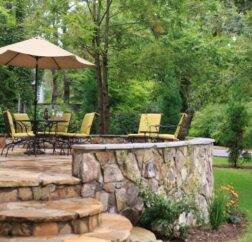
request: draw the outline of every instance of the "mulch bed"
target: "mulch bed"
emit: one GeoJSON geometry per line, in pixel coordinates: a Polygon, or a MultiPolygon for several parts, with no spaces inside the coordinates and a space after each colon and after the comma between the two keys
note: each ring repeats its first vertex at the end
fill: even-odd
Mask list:
{"type": "Polygon", "coordinates": [[[193,228],[189,229],[187,238],[184,240],[168,240],[161,236],[157,236],[157,238],[162,240],[165,242],[183,242],[181,241],[190,242],[222,242],[227,241],[234,240],[241,236],[245,231],[247,225],[247,221],[244,221],[240,224],[233,224],[229,223],[223,224],[220,227],[218,231],[214,231],[208,226],[193,228]]]}

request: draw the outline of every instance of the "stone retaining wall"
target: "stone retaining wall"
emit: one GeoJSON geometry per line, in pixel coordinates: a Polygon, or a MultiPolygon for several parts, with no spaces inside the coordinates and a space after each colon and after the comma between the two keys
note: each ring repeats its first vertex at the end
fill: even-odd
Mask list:
{"type": "MultiPolygon", "coordinates": [[[[200,209],[203,218],[207,221],[208,214],[207,207],[207,199],[212,196],[213,190],[212,157],[212,145],[214,141],[210,139],[196,138],[188,141],[184,141],[161,143],[136,143],[114,144],[101,144],[75,145],[73,148],[73,175],[81,179],[82,183],[81,193],[83,197],[94,197],[103,203],[104,211],[114,212],[122,214],[129,218],[132,222],[136,222],[143,208],[143,203],[138,196],[138,189],[135,185],[135,180],[142,180],[153,192],[164,193],[176,191],[175,196],[179,195],[178,191],[184,192],[193,196],[200,209]]],[[[186,216],[183,221],[189,223],[193,223],[193,216],[186,216]]]]}

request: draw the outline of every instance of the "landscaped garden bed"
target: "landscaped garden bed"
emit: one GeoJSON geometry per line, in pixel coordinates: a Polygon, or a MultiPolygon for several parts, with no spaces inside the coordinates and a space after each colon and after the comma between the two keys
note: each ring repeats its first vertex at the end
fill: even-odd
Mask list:
{"type": "MultiPolygon", "coordinates": [[[[244,233],[248,224],[246,220],[242,220],[244,221],[240,224],[236,224],[226,223],[221,225],[218,231],[212,230],[209,226],[205,226],[190,228],[188,231],[188,235],[186,239],[183,241],[190,242],[219,242],[230,241],[235,240],[241,237],[244,233]]],[[[165,242],[179,242],[184,240],[175,239],[173,240],[169,240],[162,236],[158,235],[157,234],[157,238],[161,239],[165,242]]]]}

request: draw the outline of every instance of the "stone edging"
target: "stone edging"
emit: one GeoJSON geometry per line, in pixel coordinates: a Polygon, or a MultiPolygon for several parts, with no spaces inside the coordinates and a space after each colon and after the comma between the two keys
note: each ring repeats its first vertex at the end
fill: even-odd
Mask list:
{"type": "Polygon", "coordinates": [[[203,138],[193,138],[193,139],[185,141],[162,142],[156,143],[135,143],[115,144],[91,144],[77,145],[73,145],[73,149],[82,150],[120,150],[139,149],[160,148],[165,148],[178,147],[192,145],[206,145],[214,143],[215,139],[203,138]]]}

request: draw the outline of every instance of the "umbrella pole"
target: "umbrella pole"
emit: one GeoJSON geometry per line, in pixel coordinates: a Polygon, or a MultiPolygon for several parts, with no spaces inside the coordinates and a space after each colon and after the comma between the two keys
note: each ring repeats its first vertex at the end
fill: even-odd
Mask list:
{"type": "Polygon", "coordinates": [[[35,76],[35,88],[34,92],[35,91],[34,106],[34,119],[36,122],[37,118],[37,101],[38,103],[37,98],[37,93],[38,77],[38,57],[36,57],[36,61],[35,76]]]}
{"type": "Polygon", "coordinates": [[[37,102],[38,104],[37,97],[37,93],[38,77],[38,59],[40,58],[36,57],[35,56],[36,60],[35,77],[35,90],[34,107],[34,148],[33,146],[34,150],[34,154],[36,157],[37,145],[37,134],[38,130],[37,117],[37,102]]]}

